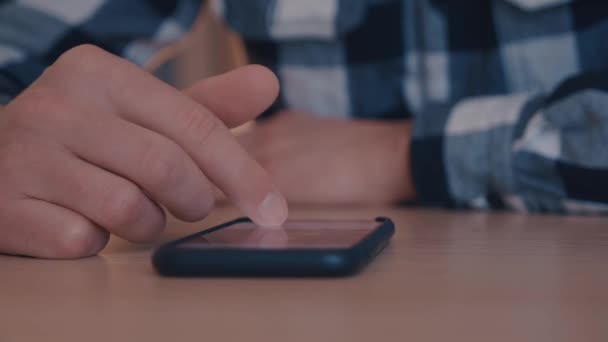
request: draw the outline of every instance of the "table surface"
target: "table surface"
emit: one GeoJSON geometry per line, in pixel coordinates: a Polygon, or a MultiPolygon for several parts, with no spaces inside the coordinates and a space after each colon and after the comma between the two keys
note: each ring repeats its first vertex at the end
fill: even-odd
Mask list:
{"type": "Polygon", "coordinates": [[[349,278],[327,279],[256,279],[220,278],[176,279],[163,278],[154,273],[149,258],[154,245],[233,218],[239,214],[232,209],[217,209],[203,223],[187,224],[170,219],[168,231],[154,244],[141,246],[114,239],[100,256],[80,260],[56,261],[0,256],[0,341],[168,341],[172,340],[249,341],[591,341],[608,341],[608,220],[600,217],[532,216],[504,213],[475,213],[409,209],[338,209],[328,210],[292,209],[292,218],[363,219],[381,215],[391,217],[396,223],[396,234],[387,249],[359,275],[349,278]]]}

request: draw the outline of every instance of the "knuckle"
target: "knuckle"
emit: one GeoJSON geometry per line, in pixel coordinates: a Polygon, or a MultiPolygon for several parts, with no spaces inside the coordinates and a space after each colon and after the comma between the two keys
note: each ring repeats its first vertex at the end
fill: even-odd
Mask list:
{"type": "Polygon", "coordinates": [[[148,185],[152,190],[161,191],[175,187],[181,181],[183,172],[184,163],[183,158],[179,157],[180,153],[176,147],[167,144],[164,146],[158,146],[150,145],[143,154],[142,161],[142,167],[146,175],[148,185]]]}
{"type": "Polygon", "coordinates": [[[137,68],[124,60],[93,45],[78,45],[66,51],[46,70],[37,82],[55,90],[65,98],[83,103],[107,106],[112,94],[127,90],[131,79],[132,70],[137,68]]]}
{"type": "Polygon", "coordinates": [[[116,189],[108,191],[108,195],[106,196],[103,211],[107,219],[106,225],[110,227],[125,227],[135,225],[140,219],[144,213],[144,209],[146,199],[142,192],[135,186],[124,186],[116,189]]]}
{"type": "Polygon", "coordinates": [[[177,116],[184,126],[186,133],[187,131],[188,136],[198,143],[204,143],[211,134],[218,128],[219,122],[214,116],[203,112],[196,104],[187,104],[183,109],[177,112],[177,116]]]}
{"type": "Polygon", "coordinates": [[[55,256],[58,258],[77,258],[91,256],[97,254],[107,244],[108,238],[107,234],[102,234],[89,223],[83,220],[65,228],[58,234],[58,238],[55,250],[55,256]]]}
{"type": "Polygon", "coordinates": [[[79,72],[84,72],[98,70],[99,66],[99,60],[104,54],[102,49],[90,44],[84,44],[72,48],[63,53],[57,60],[53,66],[54,68],[58,68],[62,70],[66,68],[72,72],[76,70],[79,72]]]}

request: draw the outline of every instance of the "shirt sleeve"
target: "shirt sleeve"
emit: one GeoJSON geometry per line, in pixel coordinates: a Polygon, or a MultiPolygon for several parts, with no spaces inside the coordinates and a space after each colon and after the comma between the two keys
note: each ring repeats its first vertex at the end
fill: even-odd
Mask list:
{"type": "Polygon", "coordinates": [[[529,93],[466,99],[445,108],[430,108],[415,119],[411,149],[412,174],[418,196],[424,203],[441,206],[479,208],[509,208],[521,211],[590,214],[608,213],[608,70],[576,75],[565,81],[549,94],[529,93]]]}
{"type": "Polygon", "coordinates": [[[0,0],[0,104],[5,103],[18,94],[37,78],[43,70],[65,51],[72,47],[86,43],[95,45],[138,64],[142,65],[159,50],[172,43],[186,32],[199,13],[201,0],[158,1],[154,0],[95,0],[61,1],[37,0],[0,0]]]}

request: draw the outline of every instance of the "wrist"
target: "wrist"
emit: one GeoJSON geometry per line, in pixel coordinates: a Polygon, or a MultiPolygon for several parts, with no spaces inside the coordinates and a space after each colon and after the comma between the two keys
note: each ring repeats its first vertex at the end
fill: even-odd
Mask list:
{"type": "Polygon", "coordinates": [[[375,138],[376,144],[375,160],[376,166],[372,175],[378,182],[373,182],[375,189],[374,193],[381,197],[375,200],[387,204],[394,204],[413,199],[415,195],[411,172],[410,162],[411,122],[407,120],[402,121],[381,122],[383,129],[379,131],[375,138]]]}
{"type": "Polygon", "coordinates": [[[395,193],[393,196],[394,202],[400,202],[414,199],[415,195],[414,187],[411,172],[410,150],[411,136],[411,121],[408,120],[394,125],[393,136],[393,144],[396,150],[393,155],[394,164],[393,169],[395,172],[392,177],[395,181],[395,193]]]}

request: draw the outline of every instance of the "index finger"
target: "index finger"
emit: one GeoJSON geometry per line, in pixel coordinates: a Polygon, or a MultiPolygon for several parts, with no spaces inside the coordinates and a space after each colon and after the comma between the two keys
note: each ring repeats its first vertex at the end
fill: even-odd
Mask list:
{"type": "MultiPolygon", "coordinates": [[[[233,203],[254,221],[261,225],[280,225],[287,219],[287,203],[266,172],[241,146],[223,123],[206,108],[176,89],[166,84],[134,65],[100,50],[101,54],[106,54],[106,72],[110,72],[115,83],[106,85],[104,91],[115,111],[130,121],[164,135],[178,144],[198,165],[201,169],[227,196],[233,203]]],[[[250,95],[246,92],[242,91],[231,95],[235,97],[250,95]]]]}

